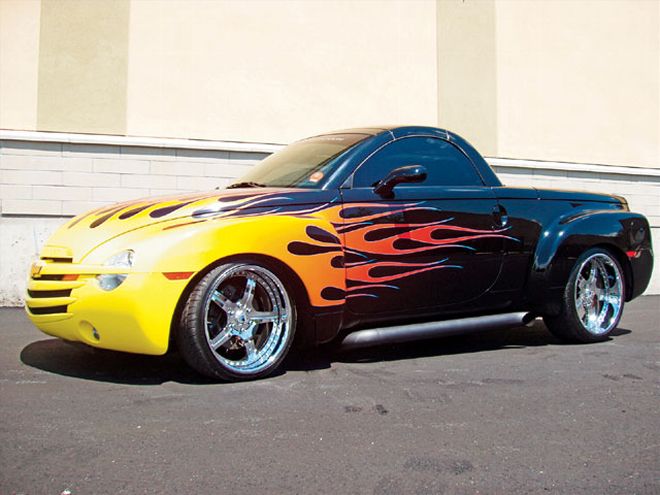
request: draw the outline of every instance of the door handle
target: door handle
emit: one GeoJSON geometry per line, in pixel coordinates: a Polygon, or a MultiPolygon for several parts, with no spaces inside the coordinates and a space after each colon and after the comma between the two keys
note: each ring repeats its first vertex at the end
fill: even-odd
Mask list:
{"type": "Polygon", "coordinates": [[[492,212],[495,222],[497,228],[505,227],[508,223],[509,217],[506,209],[502,205],[498,205],[493,208],[492,212]]]}

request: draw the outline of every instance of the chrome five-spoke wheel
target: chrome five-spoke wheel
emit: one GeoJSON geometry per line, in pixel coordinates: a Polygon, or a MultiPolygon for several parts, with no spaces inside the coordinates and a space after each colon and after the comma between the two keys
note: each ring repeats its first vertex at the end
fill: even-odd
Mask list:
{"type": "Polygon", "coordinates": [[[191,295],[182,316],[179,346],[186,361],[203,374],[230,380],[250,379],[265,376],[273,372],[282,361],[290,347],[294,335],[296,318],[294,302],[281,279],[270,269],[255,263],[232,263],[215,269],[202,279],[191,295]]]}
{"type": "Polygon", "coordinates": [[[584,260],[579,268],[574,290],[575,308],[580,321],[586,330],[592,334],[599,335],[609,332],[618,322],[622,308],[623,286],[621,273],[620,269],[610,256],[602,253],[596,253],[584,260]]]}
{"type": "Polygon", "coordinates": [[[616,256],[605,248],[593,248],[580,255],[572,270],[562,298],[559,314],[544,316],[544,321],[551,332],[563,340],[574,342],[593,342],[605,340],[618,324],[622,315],[625,298],[625,281],[622,268],[616,256]]]}

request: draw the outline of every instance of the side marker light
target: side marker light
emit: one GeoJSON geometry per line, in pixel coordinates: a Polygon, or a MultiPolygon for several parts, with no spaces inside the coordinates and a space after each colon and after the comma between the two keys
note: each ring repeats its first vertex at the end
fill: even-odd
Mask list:
{"type": "Polygon", "coordinates": [[[640,251],[626,251],[626,254],[629,259],[635,259],[640,257],[641,253],[640,251]]]}
{"type": "Polygon", "coordinates": [[[189,278],[192,276],[193,272],[163,272],[163,274],[167,279],[172,280],[184,280],[189,278]]]}

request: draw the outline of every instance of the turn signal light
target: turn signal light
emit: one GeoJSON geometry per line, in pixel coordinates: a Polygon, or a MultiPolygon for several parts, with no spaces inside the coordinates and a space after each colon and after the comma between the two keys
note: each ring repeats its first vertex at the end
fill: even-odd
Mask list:
{"type": "Polygon", "coordinates": [[[184,280],[189,278],[192,276],[193,272],[163,272],[163,274],[167,279],[172,280],[184,280]]]}

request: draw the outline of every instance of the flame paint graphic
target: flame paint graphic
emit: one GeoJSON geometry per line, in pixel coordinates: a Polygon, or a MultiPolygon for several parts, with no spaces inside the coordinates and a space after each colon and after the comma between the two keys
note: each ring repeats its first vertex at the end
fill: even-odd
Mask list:
{"type": "Polygon", "coordinates": [[[399,290],[393,282],[427,272],[448,269],[463,269],[461,265],[447,263],[449,258],[445,257],[426,263],[404,262],[410,255],[449,248],[476,251],[475,247],[468,245],[473,241],[491,238],[519,240],[503,233],[509,229],[487,230],[476,229],[451,224],[453,217],[448,217],[438,220],[437,215],[442,214],[439,209],[415,203],[400,205],[366,203],[352,204],[329,206],[323,213],[323,217],[330,220],[338,234],[343,237],[343,243],[334,234],[315,227],[308,227],[306,232],[310,240],[290,242],[288,248],[292,254],[314,256],[343,248],[344,257],[333,257],[332,266],[345,268],[347,287],[346,291],[333,287],[329,287],[324,297],[335,300],[363,297],[378,298],[375,289],[399,290]],[[402,223],[403,213],[408,217],[433,217],[433,220],[402,223]]]}
{"type": "Polygon", "coordinates": [[[143,212],[153,219],[163,219],[178,212],[185,207],[192,206],[197,208],[186,219],[179,224],[168,226],[164,229],[170,229],[195,224],[214,219],[229,217],[247,217],[267,215],[291,215],[302,216],[314,214],[328,207],[328,203],[314,206],[294,204],[296,199],[285,194],[262,191],[255,191],[248,194],[244,192],[222,191],[221,193],[215,192],[172,197],[162,197],[157,202],[153,199],[133,200],[99,208],[77,218],[68,224],[68,228],[72,228],[84,220],[90,220],[89,227],[96,228],[111,220],[128,220],[143,212]]]}
{"type": "Polygon", "coordinates": [[[322,263],[329,263],[327,269],[344,270],[347,288],[326,287],[321,290],[321,299],[332,303],[340,304],[351,298],[378,298],[381,290],[400,290],[395,282],[427,272],[450,269],[459,270],[464,267],[450,263],[449,257],[440,255],[449,249],[475,251],[474,241],[489,239],[519,240],[506,234],[507,228],[492,230],[476,229],[454,224],[454,218],[445,215],[441,210],[418,203],[356,203],[340,204],[337,199],[320,205],[296,204],[295,194],[268,191],[240,191],[226,191],[165,198],[130,201],[98,209],[75,219],[69,224],[69,228],[85,220],[89,221],[89,228],[94,229],[109,221],[127,221],[139,215],[166,220],[168,216],[186,212],[180,223],[164,225],[163,230],[175,229],[218,219],[281,215],[329,221],[335,232],[311,225],[305,227],[306,239],[297,239],[288,243],[286,254],[292,256],[317,256],[322,263]],[[428,263],[410,262],[411,256],[437,251],[438,259],[428,263]]]}

